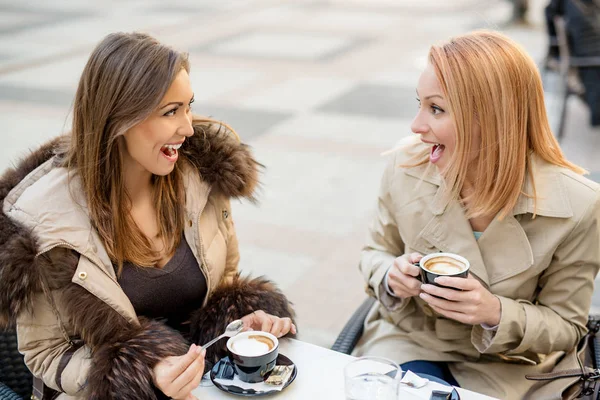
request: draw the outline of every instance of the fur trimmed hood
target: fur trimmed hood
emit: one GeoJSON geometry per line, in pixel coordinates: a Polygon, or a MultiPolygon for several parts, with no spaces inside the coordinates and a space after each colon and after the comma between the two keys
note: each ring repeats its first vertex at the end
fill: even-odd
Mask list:
{"type": "MultiPolygon", "coordinates": [[[[198,172],[202,181],[213,187],[213,191],[217,191],[228,197],[245,197],[253,201],[258,182],[259,171],[262,166],[253,157],[247,145],[239,142],[236,135],[222,125],[211,121],[196,119],[194,123],[195,134],[187,140],[180,150],[182,154],[198,172]]],[[[36,256],[41,250],[38,241],[29,228],[22,226],[14,221],[3,212],[0,215],[0,327],[14,324],[17,314],[31,306],[33,293],[41,291],[41,279],[36,256]]],[[[52,167],[39,171],[56,153],[64,136],[53,139],[17,163],[15,167],[7,170],[0,179],[0,200],[6,208],[5,200],[12,190],[24,180],[32,175],[47,173],[52,167]]]]}

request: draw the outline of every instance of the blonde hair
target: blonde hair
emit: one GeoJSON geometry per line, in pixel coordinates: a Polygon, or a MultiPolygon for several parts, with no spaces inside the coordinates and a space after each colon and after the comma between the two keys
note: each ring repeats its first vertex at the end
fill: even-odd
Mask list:
{"type": "MultiPolygon", "coordinates": [[[[154,266],[160,258],[148,239],[137,226],[130,213],[131,201],[124,184],[123,157],[125,149],[122,135],[133,126],[141,122],[157,108],[177,74],[183,69],[189,72],[189,63],[186,55],[161,44],[150,35],[139,33],[114,33],[105,37],[93,51],[82,73],[74,102],[72,138],[59,153],[59,161],[80,176],[92,224],[97,230],[111,260],[117,267],[117,275],[121,272],[124,260],[140,266],[154,266]]],[[[167,254],[171,254],[180,243],[185,217],[183,180],[180,167],[177,163],[174,171],[166,176],[153,176],[154,202],[156,208],[159,234],[165,243],[167,254]]]]}
{"type": "MultiPolygon", "coordinates": [[[[532,153],[554,165],[565,167],[581,174],[586,171],[566,160],[549,126],[544,101],[542,82],[536,65],[529,55],[516,43],[502,34],[490,31],[478,31],[456,37],[441,45],[430,47],[429,58],[449,105],[456,131],[456,148],[445,174],[446,200],[454,198],[458,199],[469,169],[474,167],[477,172],[474,192],[465,199],[467,217],[498,215],[502,218],[509,214],[517,202],[528,174],[533,182],[533,175],[529,167],[532,153]],[[474,124],[480,125],[481,145],[475,167],[469,164],[469,151],[472,145],[474,124]]],[[[428,162],[429,154],[428,149],[415,157],[416,162],[409,166],[422,165],[428,162]]],[[[534,183],[533,194],[525,194],[535,198],[536,194],[534,183]]]]}

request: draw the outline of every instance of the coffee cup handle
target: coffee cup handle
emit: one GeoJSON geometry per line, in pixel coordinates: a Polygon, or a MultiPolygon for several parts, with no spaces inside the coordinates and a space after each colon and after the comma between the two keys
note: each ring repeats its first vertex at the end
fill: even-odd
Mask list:
{"type": "Polygon", "coordinates": [[[418,280],[422,282],[424,282],[423,274],[423,270],[420,267],[420,263],[418,262],[414,262],[413,265],[419,268],[420,272],[419,275],[415,277],[418,280]]]}

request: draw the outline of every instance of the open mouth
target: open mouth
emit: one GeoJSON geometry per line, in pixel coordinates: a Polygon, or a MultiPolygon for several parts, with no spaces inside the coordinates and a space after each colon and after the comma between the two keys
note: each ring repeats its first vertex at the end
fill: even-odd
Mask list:
{"type": "Polygon", "coordinates": [[[160,150],[163,155],[170,161],[176,161],[178,157],[178,150],[181,146],[183,144],[179,143],[181,144],[171,145],[166,145],[162,146],[160,150]]]}
{"type": "Polygon", "coordinates": [[[430,155],[430,162],[435,163],[440,159],[445,149],[445,146],[441,144],[436,144],[432,147],[430,155]]]}

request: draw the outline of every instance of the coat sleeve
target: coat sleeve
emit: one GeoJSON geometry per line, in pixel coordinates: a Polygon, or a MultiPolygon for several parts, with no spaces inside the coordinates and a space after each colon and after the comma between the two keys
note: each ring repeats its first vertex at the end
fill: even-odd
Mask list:
{"type": "Polygon", "coordinates": [[[585,333],[594,285],[594,281],[600,267],[600,239],[599,228],[600,204],[596,193],[596,197],[573,230],[557,249],[548,268],[540,276],[538,285],[540,290],[535,303],[498,296],[501,302],[502,314],[497,332],[487,331],[478,325],[473,328],[471,339],[476,348],[483,353],[502,353],[513,355],[529,352],[548,354],[554,351],[567,351],[573,348],[585,333]]]}
{"type": "Polygon", "coordinates": [[[69,344],[60,327],[49,303],[42,293],[36,295],[33,301],[33,312],[23,312],[17,320],[17,331],[19,346],[19,350],[24,356],[25,363],[33,374],[43,380],[48,387],[75,397],[84,387],[91,360],[88,346],[78,346],[69,344]]]}
{"type": "Polygon", "coordinates": [[[377,299],[387,308],[391,310],[399,309],[405,301],[392,296],[385,290],[384,279],[387,271],[396,258],[404,254],[405,246],[400,236],[396,220],[393,211],[393,204],[390,190],[394,175],[398,170],[395,157],[391,157],[382,178],[379,192],[376,212],[369,227],[366,243],[362,250],[359,268],[363,275],[366,282],[366,292],[377,299]]]}

